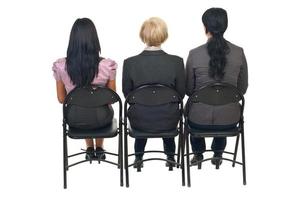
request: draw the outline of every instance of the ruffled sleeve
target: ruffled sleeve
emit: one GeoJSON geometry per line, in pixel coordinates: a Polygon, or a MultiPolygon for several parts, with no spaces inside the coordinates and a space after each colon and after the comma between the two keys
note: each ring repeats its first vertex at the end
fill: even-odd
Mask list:
{"type": "Polygon", "coordinates": [[[108,58],[109,59],[106,59],[102,60],[100,64],[100,68],[102,68],[101,71],[102,71],[107,75],[107,79],[110,80],[115,80],[116,76],[117,63],[115,61],[108,58]]]}
{"type": "Polygon", "coordinates": [[[53,75],[56,81],[61,81],[62,79],[62,71],[65,65],[65,59],[58,59],[58,60],[54,62],[52,67],[53,75]]]}

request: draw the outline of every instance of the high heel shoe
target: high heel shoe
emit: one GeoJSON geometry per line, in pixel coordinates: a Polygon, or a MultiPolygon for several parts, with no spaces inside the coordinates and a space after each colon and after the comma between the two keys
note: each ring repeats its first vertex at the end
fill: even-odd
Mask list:
{"type": "Polygon", "coordinates": [[[137,168],[137,172],[140,172],[142,167],[143,167],[142,157],[138,156],[136,156],[134,162],[133,167],[136,168],[137,168]]]}
{"type": "Polygon", "coordinates": [[[104,152],[106,151],[101,147],[96,147],[95,153],[95,157],[99,160],[105,160],[106,158],[106,156],[104,152]]]}
{"type": "Polygon", "coordinates": [[[213,159],[211,161],[212,164],[215,165],[216,165],[216,169],[220,169],[219,168],[222,163],[222,154],[216,153],[214,153],[213,159]]]}
{"type": "Polygon", "coordinates": [[[201,169],[202,163],[201,161],[204,159],[203,154],[194,154],[194,155],[190,162],[191,166],[196,165],[198,166],[198,169],[201,169]]]}
{"type": "Polygon", "coordinates": [[[86,149],[86,153],[85,158],[86,160],[90,160],[91,163],[92,160],[92,158],[93,160],[95,156],[94,153],[94,148],[93,147],[89,147],[86,149]]]}
{"type": "Polygon", "coordinates": [[[176,164],[174,163],[176,162],[174,156],[172,155],[167,155],[167,160],[170,160],[166,162],[166,167],[169,167],[169,171],[172,171],[173,170],[173,166],[174,168],[176,164]],[[170,161],[172,162],[169,162],[170,161]]]}

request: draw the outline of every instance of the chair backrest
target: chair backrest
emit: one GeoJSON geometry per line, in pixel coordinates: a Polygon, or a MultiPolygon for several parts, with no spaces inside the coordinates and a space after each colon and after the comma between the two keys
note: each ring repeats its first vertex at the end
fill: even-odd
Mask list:
{"type": "Polygon", "coordinates": [[[130,93],[129,94],[126,99],[124,113],[125,111],[125,127],[127,122],[127,118],[129,118],[131,127],[140,130],[148,132],[155,132],[159,133],[168,130],[173,130],[177,125],[178,121],[182,118],[183,110],[183,104],[182,100],[180,96],[176,91],[170,87],[164,85],[158,84],[154,84],[150,85],[144,85],[139,87],[130,93]],[[129,103],[132,109],[127,110],[129,103]]]}
{"type": "Polygon", "coordinates": [[[189,112],[189,108],[191,104],[196,103],[201,103],[214,106],[225,105],[232,103],[240,103],[241,105],[241,114],[242,116],[243,112],[245,101],[242,93],[234,86],[230,84],[226,83],[223,83],[218,82],[214,83],[210,83],[201,87],[200,89],[195,91],[189,98],[186,105],[186,110],[185,114],[189,112]]]}
{"type": "Polygon", "coordinates": [[[112,104],[119,101],[120,99],[118,95],[112,90],[108,88],[99,86],[87,86],[83,87],[78,87],[72,90],[67,96],[64,102],[65,107],[67,104],[78,105],[85,107],[97,107],[109,104],[112,104]]]}
{"type": "Polygon", "coordinates": [[[179,103],[182,101],[180,95],[173,89],[167,86],[159,84],[154,84],[150,85],[144,85],[137,88],[128,95],[126,99],[126,103],[133,104],[137,103],[138,104],[152,106],[164,104],[169,103],[179,103]]]}
{"type": "MultiPolygon", "coordinates": [[[[102,114],[102,116],[104,121],[109,119],[105,119],[105,114],[110,115],[106,118],[112,118],[108,120],[112,120],[113,116],[113,111],[110,105],[119,102],[119,116],[121,121],[122,105],[121,100],[118,94],[112,90],[106,87],[98,86],[91,85],[91,86],[78,87],[72,90],[67,96],[64,102],[63,107],[63,116],[64,120],[69,126],[75,119],[76,123],[80,124],[80,120],[84,121],[86,125],[81,126],[88,129],[89,125],[88,126],[89,120],[94,122],[99,119],[102,114]],[[99,118],[97,119],[90,119],[92,118],[99,118]]],[[[95,127],[89,127],[92,128],[97,128],[95,127]]]]}

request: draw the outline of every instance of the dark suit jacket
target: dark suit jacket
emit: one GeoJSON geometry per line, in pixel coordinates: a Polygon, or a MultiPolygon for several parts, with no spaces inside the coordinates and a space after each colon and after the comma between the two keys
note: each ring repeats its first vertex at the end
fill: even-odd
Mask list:
{"type": "MultiPolygon", "coordinates": [[[[207,51],[207,43],[190,51],[187,61],[186,70],[186,91],[188,96],[192,95],[193,92],[198,89],[202,86],[208,83],[215,82],[208,74],[209,70],[209,62],[210,58],[207,51]]],[[[224,125],[236,123],[239,119],[240,113],[239,104],[232,104],[224,106],[211,106],[198,103],[200,104],[194,104],[190,111],[189,119],[193,122],[197,124],[208,125],[224,125]]],[[[243,49],[229,42],[228,43],[230,50],[227,56],[227,63],[224,71],[225,73],[224,77],[222,81],[231,84],[235,86],[239,89],[241,93],[245,94],[248,86],[248,72],[246,59],[244,54],[243,49]]]]}
{"type": "MultiPolygon", "coordinates": [[[[163,84],[175,89],[180,95],[183,98],[185,94],[185,76],[183,59],[177,56],[167,54],[163,50],[151,51],[144,50],[141,54],[129,58],[124,61],[122,87],[124,95],[127,96],[132,91],[141,85],[150,84],[163,84]]],[[[165,130],[169,130],[175,128],[178,122],[179,117],[178,106],[170,104],[159,106],[154,108],[140,105],[131,105],[129,111],[129,117],[131,126],[138,129],[149,130],[153,132],[157,132],[165,130]]]]}

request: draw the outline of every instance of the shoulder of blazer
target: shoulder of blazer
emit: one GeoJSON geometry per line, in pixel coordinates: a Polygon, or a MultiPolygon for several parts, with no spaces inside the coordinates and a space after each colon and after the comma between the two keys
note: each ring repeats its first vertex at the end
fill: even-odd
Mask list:
{"type": "Polygon", "coordinates": [[[165,55],[169,55],[167,53],[162,50],[155,50],[151,51],[147,50],[142,51],[139,55],[140,56],[157,56],[158,55],[160,56],[163,55],[161,56],[165,55]]]}
{"type": "Polygon", "coordinates": [[[132,56],[125,59],[124,61],[124,65],[130,65],[130,63],[134,63],[135,61],[140,59],[140,54],[138,55],[132,56]]]}
{"type": "Polygon", "coordinates": [[[179,56],[176,55],[166,54],[169,58],[179,61],[183,61],[183,58],[179,56]]]}
{"type": "Polygon", "coordinates": [[[230,42],[228,42],[229,50],[230,57],[231,55],[232,57],[242,59],[243,55],[244,57],[243,48],[236,45],[230,42]]]}
{"type": "Polygon", "coordinates": [[[228,41],[227,42],[230,48],[236,49],[240,51],[243,51],[243,48],[232,43],[228,41]]]}
{"type": "Polygon", "coordinates": [[[199,46],[195,48],[190,50],[189,52],[189,56],[190,55],[201,53],[204,51],[205,53],[207,50],[207,43],[204,44],[199,46]]]}

